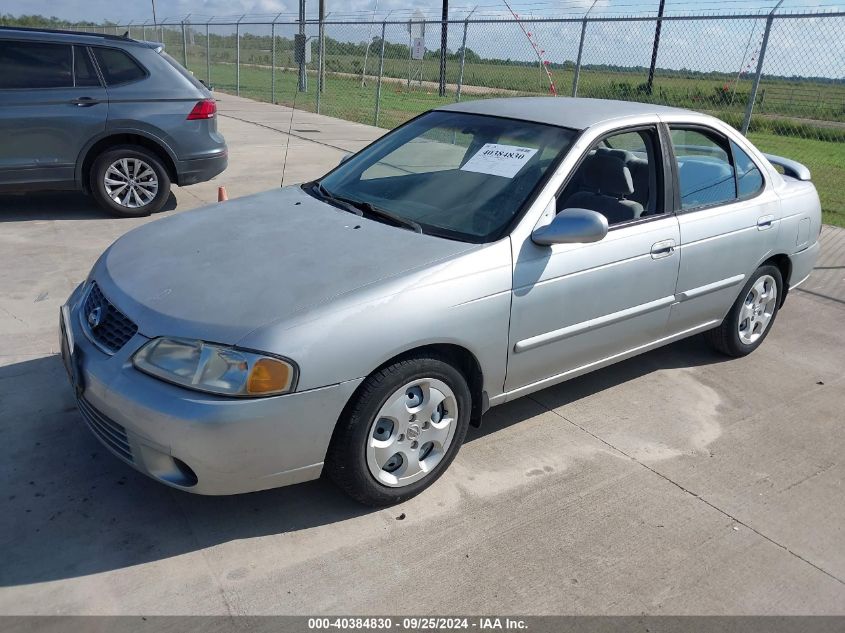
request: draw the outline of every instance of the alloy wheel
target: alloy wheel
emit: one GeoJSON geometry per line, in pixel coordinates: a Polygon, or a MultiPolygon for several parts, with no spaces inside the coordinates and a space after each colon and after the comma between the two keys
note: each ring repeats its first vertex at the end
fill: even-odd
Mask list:
{"type": "Polygon", "coordinates": [[[115,161],[107,168],[104,178],[104,185],[106,193],[115,203],[128,208],[139,208],[145,206],[153,201],[158,193],[159,183],[154,169],[145,161],[137,158],[122,158],[115,161]]]}
{"type": "Polygon", "coordinates": [[[739,312],[738,325],[738,331],[739,337],[743,344],[750,345],[756,342],[766,331],[770,324],[776,308],[777,300],[777,283],[771,275],[764,275],[755,281],[748,293],[739,312]]]}

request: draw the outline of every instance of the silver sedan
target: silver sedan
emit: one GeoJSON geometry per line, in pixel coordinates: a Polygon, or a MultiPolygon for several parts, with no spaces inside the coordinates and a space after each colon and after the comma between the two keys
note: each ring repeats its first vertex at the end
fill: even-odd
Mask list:
{"type": "Polygon", "coordinates": [[[788,292],[808,276],[819,253],[820,205],[807,168],[790,160],[764,155],[734,129],[711,117],[681,109],[601,100],[526,98],[455,104],[423,114],[379,139],[319,180],[169,217],[128,232],[105,252],[60,312],[63,355],[82,415],[92,432],[120,459],[165,484],[200,494],[233,494],[313,480],[324,472],[356,499],[374,506],[399,502],[430,486],[454,459],[470,425],[477,425],[490,407],[700,332],[719,352],[738,357],[754,351],[770,331],[788,292]]]}

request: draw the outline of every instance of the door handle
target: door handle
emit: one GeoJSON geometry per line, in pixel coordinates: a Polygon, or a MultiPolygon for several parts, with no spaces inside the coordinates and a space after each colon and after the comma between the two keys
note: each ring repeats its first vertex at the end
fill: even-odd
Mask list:
{"type": "Polygon", "coordinates": [[[758,218],[757,223],[758,230],[765,230],[771,228],[773,224],[774,215],[766,215],[758,218]]]}
{"type": "Polygon", "coordinates": [[[75,99],[71,100],[71,103],[79,107],[89,107],[97,104],[101,102],[99,99],[95,99],[90,97],[82,97],[75,99]]]}
{"type": "Polygon", "coordinates": [[[651,248],[651,255],[653,259],[658,259],[670,256],[675,251],[676,245],[675,241],[671,239],[667,239],[654,243],[651,248]]]}

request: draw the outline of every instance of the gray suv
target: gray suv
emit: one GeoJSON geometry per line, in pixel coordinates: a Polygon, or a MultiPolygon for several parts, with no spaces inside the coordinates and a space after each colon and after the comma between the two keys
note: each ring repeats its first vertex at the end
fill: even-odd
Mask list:
{"type": "Polygon", "coordinates": [[[207,181],[227,167],[227,146],[217,129],[216,104],[209,90],[163,50],[160,44],[133,40],[126,37],[47,30],[0,27],[0,192],[74,189],[90,193],[104,209],[121,216],[142,216],[160,209],[168,198],[171,182],[181,186],[207,181]]]}

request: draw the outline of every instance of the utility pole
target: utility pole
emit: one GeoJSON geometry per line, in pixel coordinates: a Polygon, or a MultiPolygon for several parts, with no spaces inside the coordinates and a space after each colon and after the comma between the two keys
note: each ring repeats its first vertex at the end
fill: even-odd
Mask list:
{"type": "Polygon", "coordinates": [[[441,35],[440,60],[439,87],[439,94],[441,97],[446,95],[446,55],[447,47],[448,25],[448,0],[442,0],[442,12],[441,35]]]}
{"type": "Polygon", "coordinates": [[[664,14],[665,0],[660,0],[658,12],[658,18],[656,22],[655,33],[651,61],[646,88],[646,94],[651,95],[653,90],[653,83],[655,71],[662,25],[662,19],[664,14]]]}
{"type": "Polygon", "coordinates": [[[155,0],[151,0],[152,6],[152,10],[154,27],[157,23],[156,14],[155,0]]]}
{"type": "Polygon", "coordinates": [[[324,89],[325,55],[325,24],[325,0],[319,0],[319,36],[318,53],[319,57],[318,64],[318,104],[319,102],[319,95],[324,89]]]}
{"type": "Polygon", "coordinates": [[[304,93],[307,89],[306,56],[305,49],[307,43],[305,36],[305,22],[306,0],[299,0],[299,34],[298,43],[299,57],[298,90],[304,93]]]}
{"type": "Polygon", "coordinates": [[[379,0],[375,0],[369,29],[367,43],[366,41],[365,55],[364,59],[360,85],[363,89],[365,85],[369,50],[372,42],[372,30],[378,8],[379,0]]]}

